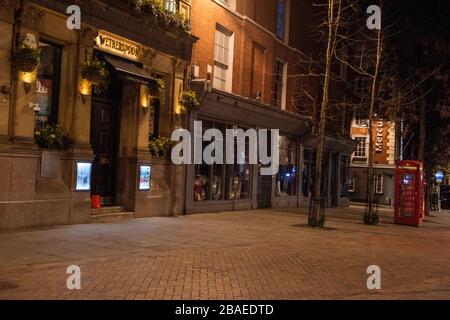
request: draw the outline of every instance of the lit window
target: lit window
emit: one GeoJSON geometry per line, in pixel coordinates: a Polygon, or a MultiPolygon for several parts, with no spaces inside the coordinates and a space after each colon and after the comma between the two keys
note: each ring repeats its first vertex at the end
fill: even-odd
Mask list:
{"type": "Polygon", "coordinates": [[[354,153],[354,157],[357,158],[366,158],[367,154],[367,137],[356,137],[355,139],[358,143],[356,151],[354,153]]]}
{"type": "Polygon", "coordinates": [[[279,197],[295,196],[297,193],[297,167],[296,162],[297,148],[297,144],[296,139],[285,136],[280,136],[280,162],[279,171],[276,177],[276,196],[279,197]]]}
{"type": "Polygon", "coordinates": [[[168,11],[173,12],[177,12],[177,10],[178,4],[177,6],[178,0],[164,0],[164,8],[168,11]]]}
{"type": "Polygon", "coordinates": [[[35,128],[43,128],[47,124],[53,125],[57,123],[59,98],[59,88],[61,68],[61,47],[44,42],[40,42],[39,47],[41,51],[40,58],[40,63],[37,75],[36,92],[36,97],[39,108],[35,113],[35,128]]]}

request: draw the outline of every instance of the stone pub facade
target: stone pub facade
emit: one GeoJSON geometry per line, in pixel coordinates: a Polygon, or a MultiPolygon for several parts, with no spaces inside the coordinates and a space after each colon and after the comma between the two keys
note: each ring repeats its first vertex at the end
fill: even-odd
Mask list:
{"type": "MultiPolygon", "coordinates": [[[[182,195],[171,191],[182,182],[182,168],[176,167],[164,158],[150,155],[149,136],[169,136],[173,129],[182,125],[183,118],[177,111],[178,97],[187,84],[187,70],[191,57],[192,45],[197,39],[191,33],[178,25],[161,24],[150,12],[137,12],[129,1],[61,1],[43,0],[29,1],[5,0],[0,9],[0,148],[0,230],[93,222],[104,213],[91,211],[91,194],[99,195],[102,204],[114,209],[108,212],[132,212],[135,217],[178,214],[183,211],[182,195]],[[68,150],[48,151],[37,146],[34,137],[36,130],[57,124],[73,143],[68,150]],[[40,49],[40,63],[31,81],[13,69],[11,61],[12,54],[25,46],[40,49]],[[110,74],[104,90],[85,86],[81,75],[84,65],[94,57],[103,62],[110,74]],[[78,5],[82,11],[81,30],[68,30],[66,9],[71,5],[78,5]],[[149,98],[147,88],[157,81],[163,81],[164,99],[149,98]]],[[[177,10],[187,18],[190,13],[190,3],[179,1],[177,10]]],[[[165,0],[164,9],[175,12],[175,7],[165,0]]]]}

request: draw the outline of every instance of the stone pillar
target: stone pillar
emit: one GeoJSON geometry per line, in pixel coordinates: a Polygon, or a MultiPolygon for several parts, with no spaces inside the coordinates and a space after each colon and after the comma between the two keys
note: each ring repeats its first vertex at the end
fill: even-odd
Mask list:
{"type": "MultiPolygon", "coordinates": [[[[20,148],[35,148],[34,141],[34,111],[30,104],[35,104],[37,100],[36,89],[36,82],[34,81],[31,85],[30,92],[26,93],[23,83],[19,78],[14,89],[16,91],[11,100],[12,106],[10,120],[13,123],[10,123],[10,133],[16,145],[20,148]]],[[[22,24],[19,31],[20,35],[20,41],[23,41],[26,34],[35,38],[37,47],[39,40],[39,32],[44,14],[39,8],[30,4],[26,4],[23,9],[21,18],[22,24]]]]}
{"type": "Polygon", "coordinates": [[[97,35],[97,31],[90,27],[84,26],[78,33],[77,61],[75,63],[77,67],[75,80],[76,82],[76,86],[75,98],[73,104],[73,125],[70,134],[77,148],[86,149],[90,149],[91,104],[91,94],[87,96],[83,97],[80,91],[81,89],[81,74],[85,61],[92,58],[93,54],[95,39],[97,35]]]}
{"type": "Polygon", "coordinates": [[[9,128],[10,106],[11,98],[11,81],[10,58],[12,50],[11,46],[13,37],[14,11],[17,5],[17,1],[11,0],[6,0],[2,2],[2,7],[0,11],[0,34],[2,35],[0,38],[0,110],[0,144],[9,144],[8,140],[9,140],[8,134],[9,128]]]}

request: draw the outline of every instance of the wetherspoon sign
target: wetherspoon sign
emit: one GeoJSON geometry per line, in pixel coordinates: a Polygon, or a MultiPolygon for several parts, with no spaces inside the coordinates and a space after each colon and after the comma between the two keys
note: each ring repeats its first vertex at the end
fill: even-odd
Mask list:
{"type": "Polygon", "coordinates": [[[95,40],[97,46],[100,50],[125,58],[131,60],[138,61],[140,58],[140,48],[138,44],[132,42],[114,35],[107,33],[101,30],[95,40]]]}

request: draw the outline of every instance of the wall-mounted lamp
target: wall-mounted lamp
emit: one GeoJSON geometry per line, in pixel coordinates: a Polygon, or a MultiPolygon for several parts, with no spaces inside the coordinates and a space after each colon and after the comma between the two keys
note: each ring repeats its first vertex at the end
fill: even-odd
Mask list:
{"type": "Polygon", "coordinates": [[[34,72],[20,72],[19,75],[19,79],[23,82],[24,86],[25,93],[27,94],[30,92],[32,83],[36,81],[36,73],[34,72]]]}
{"type": "Polygon", "coordinates": [[[185,113],[185,110],[183,106],[178,102],[177,101],[175,108],[175,115],[179,117],[180,116],[185,113]]]}
{"type": "Polygon", "coordinates": [[[81,79],[80,86],[80,92],[82,99],[83,104],[85,104],[88,98],[91,94],[91,85],[89,81],[85,79],[81,79]]]}
{"type": "Polygon", "coordinates": [[[141,84],[140,87],[140,106],[141,108],[144,112],[145,113],[148,111],[151,106],[152,97],[149,94],[148,86],[145,84],[141,84]]]}

